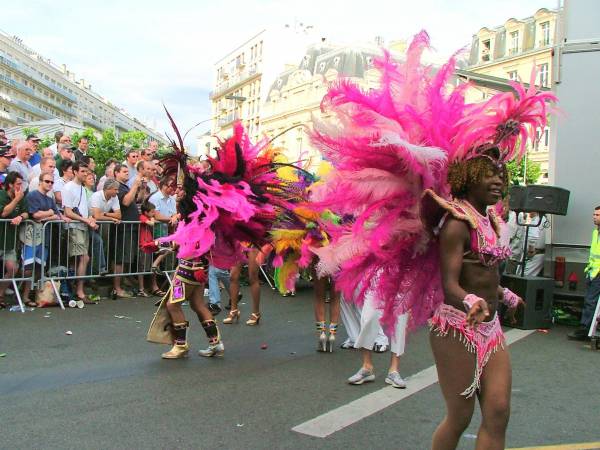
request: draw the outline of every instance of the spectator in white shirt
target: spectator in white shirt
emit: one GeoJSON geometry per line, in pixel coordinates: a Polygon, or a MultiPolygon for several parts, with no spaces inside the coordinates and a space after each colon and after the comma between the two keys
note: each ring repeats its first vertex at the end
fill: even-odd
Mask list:
{"type": "Polygon", "coordinates": [[[62,190],[64,186],[74,178],[73,167],[73,162],[70,160],[63,160],[59,168],[60,178],[55,178],[54,191],[55,200],[60,210],[63,210],[62,197],[62,190]]]}
{"type": "MultiPolygon", "coordinates": [[[[90,216],[88,202],[83,185],[89,172],[88,167],[76,161],[73,165],[73,170],[74,178],[62,188],[62,200],[65,211],[65,215],[74,221],[69,226],[69,256],[74,258],[74,262],[77,268],[76,274],[81,277],[85,276],[90,258],[89,253],[89,239],[90,241],[89,229],[94,230],[98,228],[95,219],[90,216]]],[[[84,290],[84,283],[83,279],[78,279],[76,283],[76,292],[77,300],[86,303],[87,299],[84,290]]]]}
{"type": "Polygon", "coordinates": [[[171,178],[163,178],[159,183],[159,190],[150,196],[149,201],[156,206],[158,220],[163,222],[170,221],[173,226],[176,222],[177,210],[176,205],[175,192],[176,186],[171,178]]]}
{"type": "MultiPolygon", "coordinates": [[[[31,192],[38,190],[40,179],[39,181],[39,177],[41,173],[49,173],[53,174],[53,179],[57,181],[60,177],[59,172],[56,167],[56,160],[52,157],[43,157],[39,164],[32,168],[32,178],[30,179],[29,190],[31,192]]],[[[54,189],[50,189],[47,193],[48,196],[54,198],[54,189]]]]}
{"type": "MultiPolygon", "coordinates": [[[[107,179],[105,183],[102,191],[98,191],[93,194],[91,200],[91,209],[93,217],[98,221],[111,222],[118,224],[121,220],[121,214],[119,201],[117,196],[119,188],[119,182],[114,179],[107,179]]],[[[107,243],[109,256],[113,256],[115,251],[119,251],[116,244],[116,229],[115,225],[103,223],[101,226],[101,235],[104,243],[107,243]]],[[[120,277],[113,277],[113,291],[112,295],[118,298],[127,298],[132,296],[121,288],[120,277]]],[[[122,273],[123,269],[123,263],[116,263],[117,259],[112,257],[108,259],[115,262],[113,268],[114,274],[122,273]]]]}
{"type": "Polygon", "coordinates": [[[17,148],[16,157],[12,161],[10,165],[8,170],[9,172],[14,171],[18,172],[21,176],[23,180],[23,187],[22,185],[23,192],[27,191],[31,172],[32,168],[29,162],[30,157],[31,158],[32,152],[31,145],[27,141],[19,143],[17,148]]]}
{"type": "Polygon", "coordinates": [[[99,191],[103,190],[104,184],[108,179],[114,179],[114,168],[117,162],[114,158],[109,158],[105,163],[105,172],[98,182],[97,189],[99,191]]]}
{"type": "Polygon", "coordinates": [[[57,131],[54,135],[55,141],[53,144],[48,147],[52,152],[52,156],[56,156],[58,152],[58,144],[60,143],[60,139],[62,138],[64,134],[63,131],[57,131]]]}

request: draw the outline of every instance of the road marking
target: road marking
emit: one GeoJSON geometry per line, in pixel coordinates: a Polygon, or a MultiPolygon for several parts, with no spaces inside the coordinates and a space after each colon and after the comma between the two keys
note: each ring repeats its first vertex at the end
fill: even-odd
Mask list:
{"type": "Polygon", "coordinates": [[[596,450],[600,449],[600,442],[591,442],[587,443],[565,444],[550,445],[542,446],[527,447],[507,449],[508,450],[596,450]]]}
{"type": "MultiPolygon", "coordinates": [[[[436,383],[438,379],[435,364],[408,378],[408,384],[406,389],[397,389],[389,386],[369,394],[292,428],[293,431],[315,437],[324,438],[392,405],[436,383]]],[[[507,344],[509,345],[531,334],[536,330],[527,330],[511,329],[505,335],[507,344]]]]}

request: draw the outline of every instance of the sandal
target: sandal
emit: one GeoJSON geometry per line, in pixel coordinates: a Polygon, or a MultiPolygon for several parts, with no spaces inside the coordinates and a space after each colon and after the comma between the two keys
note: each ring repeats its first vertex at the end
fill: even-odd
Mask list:
{"type": "Polygon", "coordinates": [[[152,291],[151,290],[151,295],[155,296],[162,297],[166,295],[166,292],[163,291],[159,288],[152,291]]]}
{"type": "Polygon", "coordinates": [[[151,296],[146,292],[143,290],[139,290],[137,293],[138,296],[140,297],[144,297],[146,298],[151,296]]]}

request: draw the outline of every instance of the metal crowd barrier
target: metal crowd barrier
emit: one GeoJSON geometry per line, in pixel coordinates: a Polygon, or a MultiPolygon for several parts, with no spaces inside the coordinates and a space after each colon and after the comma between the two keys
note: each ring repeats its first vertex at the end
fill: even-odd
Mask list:
{"type": "MultiPolygon", "coordinates": [[[[25,313],[25,305],[20,293],[18,283],[30,283],[30,289],[42,289],[47,281],[51,283],[58,304],[64,309],[63,303],[58,283],[105,277],[110,278],[153,274],[152,265],[159,253],[146,253],[141,250],[139,242],[140,232],[147,226],[138,221],[98,222],[98,230],[93,230],[85,224],[78,222],[49,221],[41,223],[26,219],[18,226],[12,225],[10,219],[0,219],[0,260],[4,282],[0,282],[0,293],[5,283],[11,283],[21,311],[25,313]],[[90,257],[85,270],[79,264],[82,256],[90,257]],[[16,258],[16,263],[11,262],[16,258]]],[[[177,261],[174,253],[167,253],[161,263],[160,272],[174,272],[177,261]]],[[[158,223],[153,227],[148,228],[155,238],[168,235],[167,224],[158,223]]]]}
{"type": "Polygon", "coordinates": [[[30,283],[30,288],[34,288],[34,281],[39,271],[39,266],[35,264],[26,266],[29,270],[26,271],[23,257],[23,253],[25,242],[32,244],[35,237],[35,222],[30,220],[23,220],[20,225],[16,226],[11,223],[13,219],[0,219],[0,256],[2,281],[0,283],[1,297],[4,297],[9,286],[12,286],[21,312],[25,312],[25,305],[20,294],[18,283],[30,283]]]}

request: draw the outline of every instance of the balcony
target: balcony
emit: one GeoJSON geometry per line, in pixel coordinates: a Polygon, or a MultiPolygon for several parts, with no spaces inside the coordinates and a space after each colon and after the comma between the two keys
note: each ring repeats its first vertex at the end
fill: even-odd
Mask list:
{"type": "Polygon", "coordinates": [[[89,117],[85,118],[83,118],[82,121],[84,125],[88,125],[98,130],[98,131],[102,131],[107,128],[106,126],[97,120],[93,118],[89,117]]]}
{"type": "Polygon", "coordinates": [[[21,100],[12,100],[13,104],[20,108],[38,116],[40,116],[44,119],[49,119],[54,117],[53,115],[37,107],[27,103],[21,100]]]}
{"type": "Polygon", "coordinates": [[[253,66],[246,70],[242,71],[238,73],[230,74],[226,80],[216,89],[214,91],[210,92],[209,97],[212,99],[228,91],[232,91],[239,86],[250,79],[257,76],[261,73],[258,67],[253,66]]]}
{"type": "Polygon", "coordinates": [[[124,121],[117,119],[116,119],[114,124],[115,128],[118,128],[122,130],[127,131],[131,129],[131,127],[127,125],[124,121]]]}
{"type": "Polygon", "coordinates": [[[69,100],[73,102],[77,102],[77,96],[73,94],[40,76],[38,73],[6,57],[7,56],[0,55],[0,64],[5,66],[20,73],[25,75],[31,79],[43,85],[49,89],[61,95],[69,100]]]}
{"type": "Polygon", "coordinates": [[[17,123],[18,118],[17,117],[15,114],[0,110],[0,118],[6,120],[10,121],[14,123],[17,123]]]}
{"type": "Polygon", "coordinates": [[[513,56],[519,53],[519,49],[514,47],[509,49],[508,54],[509,56],[513,56]]]}
{"type": "Polygon", "coordinates": [[[237,113],[231,113],[224,117],[218,119],[217,123],[219,127],[224,127],[229,125],[236,120],[240,120],[242,115],[236,112],[237,113]]]}
{"type": "Polygon", "coordinates": [[[75,110],[68,106],[63,105],[48,98],[44,96],[39,92],[21,83],[16,81],[9,77],[5,75],[0,74],[0,80],[6,84],[27,95],[38,99],[72,116],[77,116],[75,110]]]}

